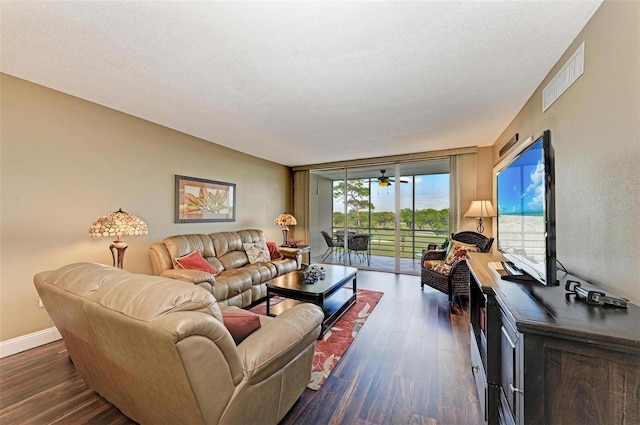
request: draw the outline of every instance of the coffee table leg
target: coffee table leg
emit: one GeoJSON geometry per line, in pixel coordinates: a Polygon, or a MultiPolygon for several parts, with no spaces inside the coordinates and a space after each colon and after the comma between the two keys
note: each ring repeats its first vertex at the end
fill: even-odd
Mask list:
{"type": "Polygon", "coordinates": [[[271,295],[270,297],[269,291],[267,291],[266,308],[266,315],[269,316],[270,312],[270,301],[271,295]]]}

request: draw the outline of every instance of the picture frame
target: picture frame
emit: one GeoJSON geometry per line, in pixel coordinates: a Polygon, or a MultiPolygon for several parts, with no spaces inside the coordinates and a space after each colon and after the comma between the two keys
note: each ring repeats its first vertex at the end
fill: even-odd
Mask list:
{"type": "Polygon", "coordinates": [[[232,222],[236,220],[236,184],[179,175],[175,175],[175,223],[227,222],[232,222]]]}

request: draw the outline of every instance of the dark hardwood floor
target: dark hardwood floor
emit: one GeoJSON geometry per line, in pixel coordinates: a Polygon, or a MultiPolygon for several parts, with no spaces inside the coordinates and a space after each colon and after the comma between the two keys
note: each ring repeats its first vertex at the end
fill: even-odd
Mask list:
{"type": "MultiPolygon", "coordinates": [[[[358,288],[381,291],[385,294],[336,368],[319,391],[306,390],[281,424],[412,424],[482,424],[480,407],[470,369],[467,313],[449,315],[447,296],[428,288],[420,290],[419,277],[361,270],[358,274],[358,288]]],[[[18,424],[133,424],[130,420],[86,386],[70,362],[62,342],[58,341],[0,360],[0,421],[1,425],[18,424]]]]}

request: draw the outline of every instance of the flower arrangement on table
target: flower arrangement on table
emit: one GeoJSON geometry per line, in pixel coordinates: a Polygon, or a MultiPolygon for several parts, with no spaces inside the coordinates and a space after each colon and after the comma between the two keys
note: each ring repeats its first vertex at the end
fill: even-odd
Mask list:
{"type": "Polygon", "coordinates": [[[300,243],[302,243],[302,240],[293,239],[289,239],[287,242],[287,243],[286,247],[297,248],[300,243]]]}
{"type": "Polygon", "coordinates": [[[326,272],[323,266],[312,265],[307,268],[304,272],[304,284],[312,284],[317,283],[318,280],[323,280],[326,276],[326,272]]]}

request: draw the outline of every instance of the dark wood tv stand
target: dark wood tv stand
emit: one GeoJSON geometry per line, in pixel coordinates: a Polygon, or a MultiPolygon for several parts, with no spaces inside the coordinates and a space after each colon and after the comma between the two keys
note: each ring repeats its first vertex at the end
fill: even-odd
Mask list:
{"type": "Polygon", "coordinates": [[[586,287],[592,287],[588,283],[559,271],[560,286],[549,287],[536,283],[517,283],[504,281],[488,266],[488,262],[504,260],[499,254],[472,253],[468,262],[471,273],[470,296],[471,365],[486,422],[490,424],[640,424],[640,403],[637,398],[640,393],[640,307],[632,304],[626,309],[588,305],[573,295],[567,295],[564,284],[567,278],[578,280],[586,287]]]}

